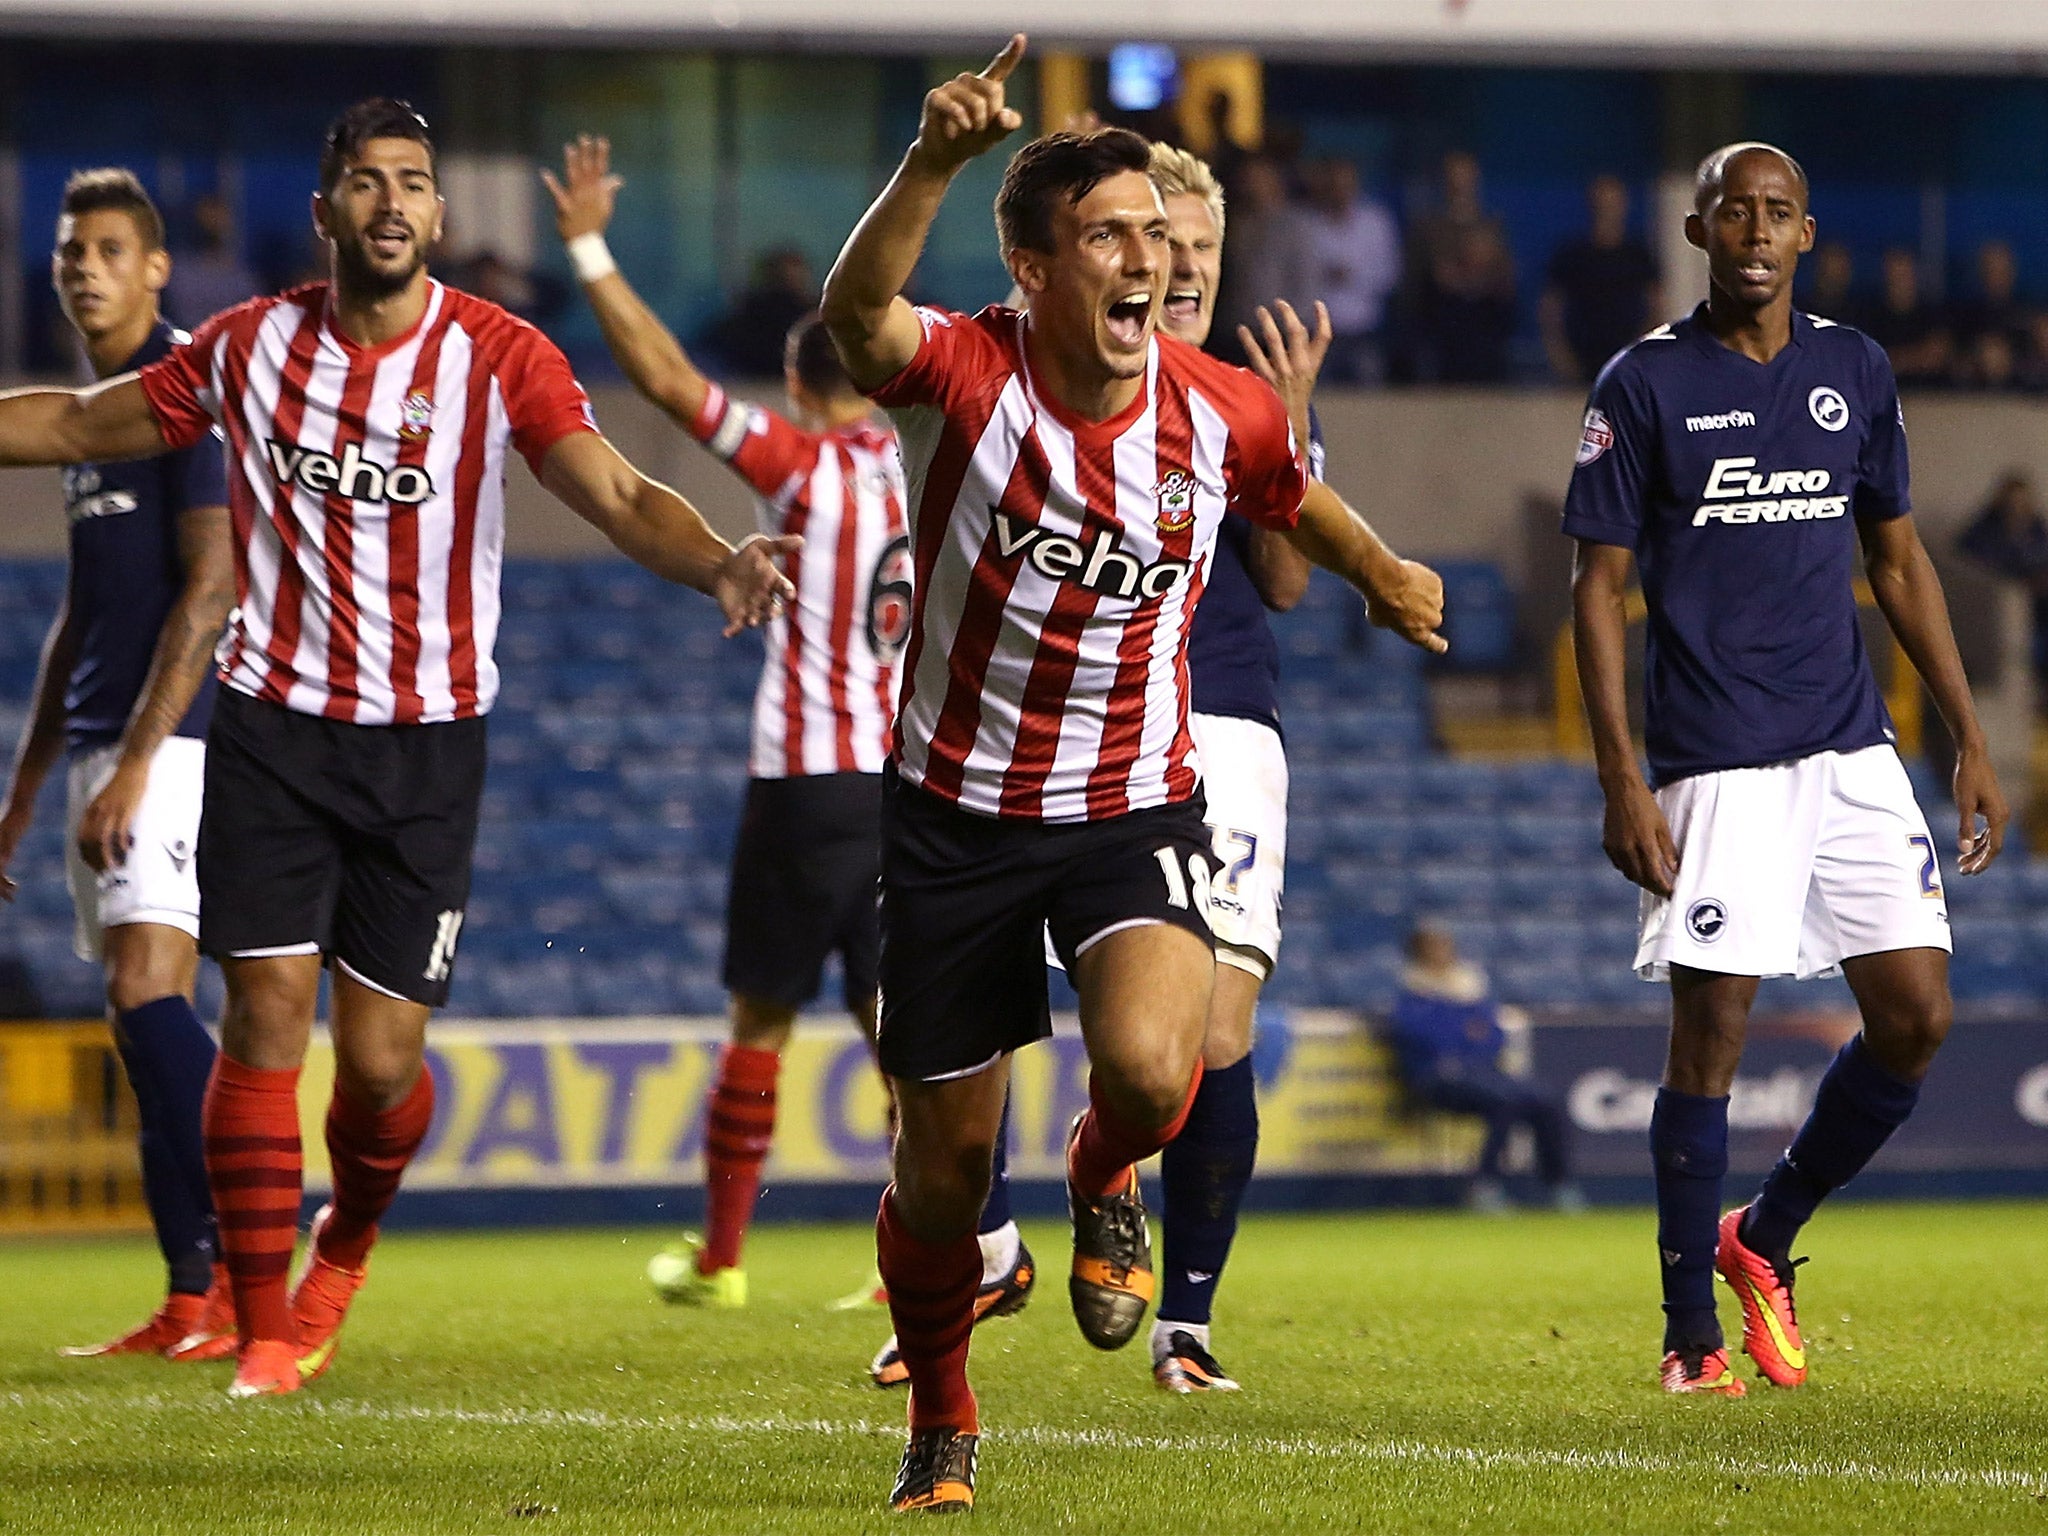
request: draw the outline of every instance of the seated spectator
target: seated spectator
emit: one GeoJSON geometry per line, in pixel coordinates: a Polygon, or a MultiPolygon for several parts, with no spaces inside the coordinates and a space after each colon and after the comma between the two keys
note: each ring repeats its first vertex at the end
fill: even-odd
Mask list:
{"type": "Polygon", "coordinates": [[[1956,549],[1999,578],[2023,585],[2030,592],[2032,611],[2032,660],[2037,680],[2048,681],[2048,526],[2029,476],[2015,469],[2003,476],[1986,505],[1971,519],[1957,539],[1956,549]]]}
{"type": "Polygon", "coordinates": [[[1586,193],[1591,225],[1585,235],[1562,246],[1552,258],[1540,311],[1544,343],[1553,373],[1563,382],[1589,384],[1607,360],[1658,324],[1661,303],[1659,266],[1648,246],[1628,232],[1629,192],[1620,177],[1603,175],[1593,178],[1586,193]]]}
{"type": "Polygon", "coordinates": [[[1455,151],[1444,157],[1440,206],[1417,222],[1408,247],[1407,278],[1412,314],[1412,373],[1422,380],[1456,383],[1500,382],[1507,376],[1507,349],[1514,322],[1515,278],[1513,263],[1500,219],[1483,208],[1479,164],[1469,152],[1455,151]]]}
{"type": "Polygon", "coordinates": [[[785,339],[790,328],[818,305],[817,285],[807,258],[797,247],[784,246],[764,252],[756,262],[752,281],[727,313],[711,325],[704,340],[731,373],[742,378],[775,379],[782,378],[785,339]]]}
{"type": "Polygon", "coordinates": [[[1880,302],[1867,313],[1861,326],[1889,354],[1897,380],[1904,386],[1947,383],[1953,351],[1952,335],[1936,308],[1923,298],[1916,256],[1902,246],[1886,250],[1883,261],[1883,289],[1880,302]]]}
{"type": "Polygon", "coordinates": [[[2029,346],[2032,314],[2017,296],[2018,272],[2013,248],[2003,240],[1989,240],[1980,245],[1977,256],[1977,294],[1973,299],[1954,305],[1949,323],[1956,347],[1957,382],[1967,388],[2011,388],[2020,362],[2029,346]]]}
{"type": "Polygon", "coordinates": [[[175,323],[190,330],[213,315],[238,305],[262,291],[260,279],[243,259],[236,245],[232,209],[223,197],[213,193],[199,198],[192,207],[193,245],[172,251],[172,272],[165,294],[165,312],[175,323]]]}
{"type": "Polygon", "coordinates": [[[1312,323],[1314,302],[1321,300],[1328,310],[1333,337],[1321,377],[1339,382],[1376,385],[1385,377],[1382,337],[1387,301],[1401,281],[1402,257],[1399,233],[1391,212],[1380,202],[1360,196],[1357,167],[1347,159],[1327,158],[1309,168],[1310,200],[1299,216],[1304,227],[1308,259],[1308,286],[1281,294],[1312,323]]]}
{"type": "Polygon", "coordinates": [[[1483,970],[1459,959],[1454,937],[1440,925],[1418,923],[1406,945],[1408,963],[1387,1027],[1405,1086],[1418,1101],[1434,1109],[1480,1116],[1487,1122],[1487,1133],[1469,1200],[1474,1209],[1499,1210],[1506,1200],[1501,1163],[1510,1133],[1517,1124],[1527,1124],[1535,1140],[1539,1171],[1553,1205],[1565,1210],[1583,1207],[1583,1196],[1571,1178],[1568,1120],[1559,1098],[1535,1081],[1508,1075],[1499,1064],[1506,1037],[1483,970]]]}
{"type": "Polygon", "coordinates": [[[1828,241],[1817,246],[1810,263],[1812,277],[1804,308],[1811,315],[1862,328],[1863,315],[1854,292],[1854,257],[1848,246],[1840,241],[1828,241]]]}

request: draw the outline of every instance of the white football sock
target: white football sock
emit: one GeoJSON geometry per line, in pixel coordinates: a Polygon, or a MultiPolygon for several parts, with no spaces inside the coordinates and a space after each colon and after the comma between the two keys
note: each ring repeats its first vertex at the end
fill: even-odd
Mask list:
{"type": "Polygon", "coordinates": [[[1150,1342],[1152,1359],[1155,1364],[1170,1352],[1172,1335],[1177,1332],[1189,1334],[1205,1351],[1210,1350],[1210,1325],[1174,1321],[1162,1317],[1155,1319],[1150,1342]]]}
{"type": "Polygon", "coordinates": [[[977,1239],[982,1257],[982,1285],[988,1285],[997,1282],[1007,1275],[1017,1262],[1021,1246],[1020,1232],[1013,1219],[994,1231],[978,1234],[977,1239]]]}

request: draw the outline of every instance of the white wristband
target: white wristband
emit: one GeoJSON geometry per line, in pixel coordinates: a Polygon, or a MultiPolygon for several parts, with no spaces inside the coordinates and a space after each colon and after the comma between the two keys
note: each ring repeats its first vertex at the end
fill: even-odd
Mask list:
{"type": "Polygon", "coordinates": [[[566,252],[580,283],[591,284],[617,271],[617,265],[602,234],[593,231],[577,236],[566,243],[566,252]]]}

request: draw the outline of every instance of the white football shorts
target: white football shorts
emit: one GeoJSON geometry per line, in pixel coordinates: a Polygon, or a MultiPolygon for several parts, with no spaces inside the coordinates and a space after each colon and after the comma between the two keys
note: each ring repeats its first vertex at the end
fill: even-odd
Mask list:
{"type": "Polygon", "coordinates": [[[95,749],[71,760],[67,781],[66,856],[75,914],[74,950],[83,961],[98,962],[103,954],[102,938],[105,927],[155,922],[198,937],[200,904],[196,860],[204,781],[205,744],[202,739],[173,736],[161,744],[152,760],[148,783],[131,828],[133,841],[123,862],[104,874],[92,870],[77,852],[76,833],[86,807],[111,778],[120,753],[117,744],[95,749]]]}
{"type": "Polygon", "coordinates": [[[1829,751],[1782,764],[1699,774],[1656,790],[1679,852],[1679,868],[1673,896],[1669,901],[1643,892],[1636,969],[1645,980],[1665,980],[1672,964],[1737,976],[1813,978],[1834,975],[1846,958],[1907,948],[1953,949],[1936,848],[1895,749],[1875,746],[1846,753],[1829,751]]]}
{"type": "Polygon", "coordinates": [[[1191,714],[1190,727],[1202,771],[1216,871],[1212,878],[1208,913],[1219,963],[1237,966],[1263,981],[1270,976],[1279,951],[1287,826],[1288,768],[1280,733],[1260,722],[1236,717],[1191,714]]]}

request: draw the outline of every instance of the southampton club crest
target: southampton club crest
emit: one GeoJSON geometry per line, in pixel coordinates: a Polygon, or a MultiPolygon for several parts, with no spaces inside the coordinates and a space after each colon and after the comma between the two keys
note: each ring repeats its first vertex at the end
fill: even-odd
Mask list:
{"type": "Polygon", "coordinates": [[[433,400],[424,391],[413,391],[402,401],[400,408],[401,421],[399,435],[403,441],[422,441],[429,433],[434,409],[433,400]]]}
{"type": "Polygon", "coordinates": [[[1157,529],[1164,534],[1178,533],[1186,530],[1194,521],[1194,504],[1198,483],[1192,475],[1182,471],[1173,471],[1156,486],[1157,504],[1157,529]]]}

